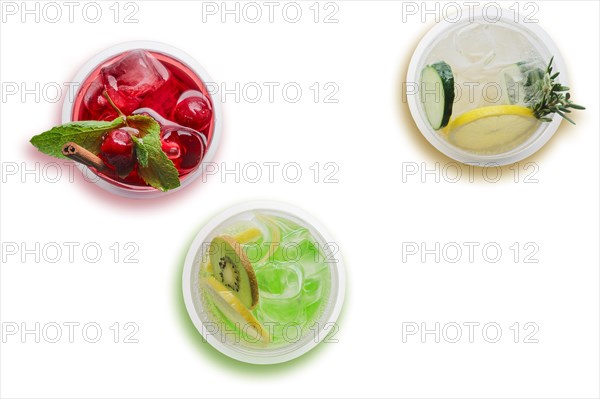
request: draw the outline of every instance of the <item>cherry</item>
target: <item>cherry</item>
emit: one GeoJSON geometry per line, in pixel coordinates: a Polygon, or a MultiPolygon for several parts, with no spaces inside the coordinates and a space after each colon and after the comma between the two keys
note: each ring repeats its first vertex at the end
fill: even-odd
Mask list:
{"type": "Polygon", "coordinates": [[[181,149],[178,143],[172,140],[170,141],[166,141],[163,139],[161,139],[161,147],[163,151],[171,161],[173,161],[174,165],[179,169],[181,164],[181,149]]]}
{"type": "Polygon", "coordinates": [[[139,176],[138,172],[138,168],[139,164],[136,163],[130,174],[123,178],[124,182],[129,184],[143,186],[147,186],[147,183],[139,176]]]}
{"type": "Polygon", "coordinates": [[[109,168],[115,171],[117,175],[123,177],[129,174],[134,166],[135,160],[133,142],[128,131],[124,129],[117,129],[108,133],[101,146],[100,158],[106,163],[109,168]]]}
{"type": "MultiPolygon", "coordinates": [[[[153,109],[148,107],[137,109],[132,113],[149,116],[155,119],[161,128],[161,147],[163,151],[172,162],[178,170],[180,176],[188,173],[197,167],[204,155],[207,140],[204,134],[186,126],[182,126],[163,117],[153,109]]],[[[193,92],[187,91],[196,97],[196,93],[203,95],[199,92],[193,92]]]]}
{"type": "Polygon", "coordinates": [[[176,122],[180,124],[201,132],[208,128],[212,119],[212,106],[209,99],[200,92],[195,92],[190,96],[182,95],[183,99],[180,100],[176,106],[174,112],[174,118],[176,122]]]}
{"type": "Polygon", "coordinates": [[[181,175],[187,174],[198,166],[204,154],[205,144],[197,133],[190,129],[171,127],[161,131],[162,139],[162,149],[173,162],[181,175]]]}

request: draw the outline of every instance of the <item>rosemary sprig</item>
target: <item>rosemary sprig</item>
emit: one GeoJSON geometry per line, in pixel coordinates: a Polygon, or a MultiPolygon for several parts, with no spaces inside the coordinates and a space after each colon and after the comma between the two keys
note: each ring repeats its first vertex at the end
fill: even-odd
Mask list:
{"type": "Polygon", "coordinates": [[[554,57],[552,57],[543,76],[539,79],[532,82],[525,100],[530,105],[535,117],[542,121],[549,122],[553,120],[547,116],[556,113],[572,124],[576,123],[565,114],[571,113],[571,109],[584,110],[583,106],[573,103],[570,99],[569,87],[562,85],[555,80],[561,72],[553,73],[552,65],[554,57]]]}

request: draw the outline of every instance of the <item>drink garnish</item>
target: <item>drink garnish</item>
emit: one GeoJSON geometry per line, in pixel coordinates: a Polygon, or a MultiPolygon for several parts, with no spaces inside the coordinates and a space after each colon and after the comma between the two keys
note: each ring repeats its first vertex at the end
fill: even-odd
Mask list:
{"type": "Polygon", "coordinates": [[[560,72],[553,73],[552,63],[555,57],[552,57],[545,71],[541,77],[531,82],[525,87],[526,93],[525,102],[529,104],[533,112],[535,117],[542,121],[549,122],[553,120],[547,116],[555,113],[559,115],[570,123],[574,124],[576,123],[565,114],[570,113],[572,109],[579,110],[585,110],[583,106],[573,103],[569,92],[570,88],[562,85],[555,80],[559,76],[560,72]]]}
{"type": "Polygon", "coordinates": [[[179,173],[173,162],[169,159],[161,147],[160,132],[160,126],[152,117],[145,115],[135,115],[125,116],[114,104],[106,92],[104,95],[119,115],[114,121],[84,121],[70,122],[53,128],[32,138],[30,142],[40,151],[48,155],[60,158],[67,157],[86,165],[95,167],[98,171],[105,169],[98,163],[89,163],[94,159],[90,154],[97,158],[102,153],[104,163],[120,177],[124,177],[131,172],[137,160],[137,174],[149,185],[162,191],[167,191],[180,186],[179,173]],[[123,140],[115,139],[110,136],[115,131],[122,136],[129,136],[133,143],[133,154],[135,158],[130,165],[123,165],[124,149],[127,145],[123,140]],[[117,142],[106,143],[107,138],[117,142]],[[73,154],[68,153],[72,149],[73,154]]]}

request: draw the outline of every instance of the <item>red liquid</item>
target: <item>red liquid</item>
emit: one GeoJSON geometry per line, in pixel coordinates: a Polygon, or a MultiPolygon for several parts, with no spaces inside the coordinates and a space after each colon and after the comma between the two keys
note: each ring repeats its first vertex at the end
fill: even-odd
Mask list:
{"type": "MultiPolygon", "coordinates": [[[[113,101],[127,116],[133,113],[144,113],[154,117],[161,126],[161,139],[163,143],[163,149],[176,166],[182,180],[192,172],[197,169],[211,141],[214,128],[214,116],[212,112],[212,100],[201,78],[182,62],[162,53],[147,51],[132,50],[118,55],[106,61],[94,69],[84,81],[75,98],[72,114],[72,121],[89,120],[100,120],[111,121],[118,115],[101,94],[105,89],[113,101]],[[202,113],[191,113],[191,115],[200,115],[206,119],[195,122],[176,117],[183,113],[187,115],[187,102],[181,101],[190,96],[203,96],[200,102],[210,108],[202,113]],[[207,113],[210,119],[206,124],[207,113]],[[190,90],[201,93],[192,94],[190,90]],[[203,130],[195,132],[194,128],[203,130]],[[177,108],[179,102],[183,103],[177,108]]],[[[137,164],[126,178],[120,178],[110,171],[97,174],[105,180],[119,186],[138,190],[151,189],[137,174],[137,164]]]]}

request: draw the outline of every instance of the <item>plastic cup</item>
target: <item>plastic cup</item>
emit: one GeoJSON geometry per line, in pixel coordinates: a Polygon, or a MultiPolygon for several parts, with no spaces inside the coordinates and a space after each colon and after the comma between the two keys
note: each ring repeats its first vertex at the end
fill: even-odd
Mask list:
{"type": "MultiPolygon", "coordinates": [[[[220,352],[232,358],[246,363],[263,364],[271,364],[285,362],[298,357],[315,347],[333,330],[343,304],[345,292],[345,275],[343,263],[337,252],[331,249],[331,236],[314,218],[302,211],[286,204],[271,202],[251,202],[232,207],[215,216],[199,232],[188,251],[185,261],[182,279],[184,302],[191,319],[197,329],[207,342],[220,352]],[[291,338],[276,343],[258,343],[245,339],[218,325],[223,316],[215,313],[200,282],[201,264],[209,249],[208,245],[214,237],[222,234],[222,230],[234,223],[247,220],[258,213],[262,215],[266,214],[284,218],[293,222],[308,230],[318,246],[325,249],[326,259],[325,263],[329,278],[328,296],[320,299],[324,301],[319,313],[309,322],[310,326],[301,337],[298,333],[291,338]]],[[[257,310],[264,299],[259,277],[260,300],[257,310]]]]}
{"type": "MultiPolygon", "coordinates": [[[[502,9],[502,13],[497,18],[498,22],[490,22],[490,17],[484,15],[483,8],[476,11],[463,9],[461,14],[455,18],[448,18],[438,23],[422,38],[413,55],[409,65],[406,82],[418,87],[421,71],[425,67],[427,58],[436,44],[453,30],[457,30],[472,22],[493,23],[514,29],[524,35],[538,53],[547,61],[554,55],[554,71],[561,71],[558,79],[561,84],[568,86],[568,82],[565,64],[559,50],[548,34],[534,22],[526,22],[524,18],[511,10],[502,9]]],[[[411,114],[418,128],[427,140],[442,153],[455,160],[469,165],[480,166],[498,166],[515,163],[528,157],[537,151],[548,142],[557,130],[562,121],[560,116],[554,115],[551,122],[543,123],[522,143],[508,151],[496,154],[479,154],[465,150],[452,144],[430,126],[426,116],[419,92],[412,91],[406,95],[411,114]]],[[[497,16],[492,16],[495,21],[497,16]]]]}
{"type": "MultiPolygon", "coordinates": [[[[205,84],[214,82],[208,74],[198,62],[188,54],[170,45],[158,42],[148,41],[133,41],[122,43],[103,50],[87,61],[77,73],[72,81],[80,87],[74,97],[67,97],[63,105],[62,114],[62,124],[73,121],[73,116],[75,104],[84,83],[90,75],[101,65],[122,53],[138,49],[143,49],[162,54],[179,62],[193,73],[205,84]]],[[[195,170],[190,172],[181,179],[181,184],[178,188],[165,192],[161,191],[149,186],[137,186],[98,176],[93,170],[79,163],[75,164],[87,177],[101,188],[118,195],[131,198],[153,198],[165,195],[182,189],[203,174],[207,165],[211,162],[214,157],[220,141],[222,132],[222,114],[220,101],[218,93],[209,93],[213,109],[213,125],[212,136],[200,164],[195,170]]]]}

